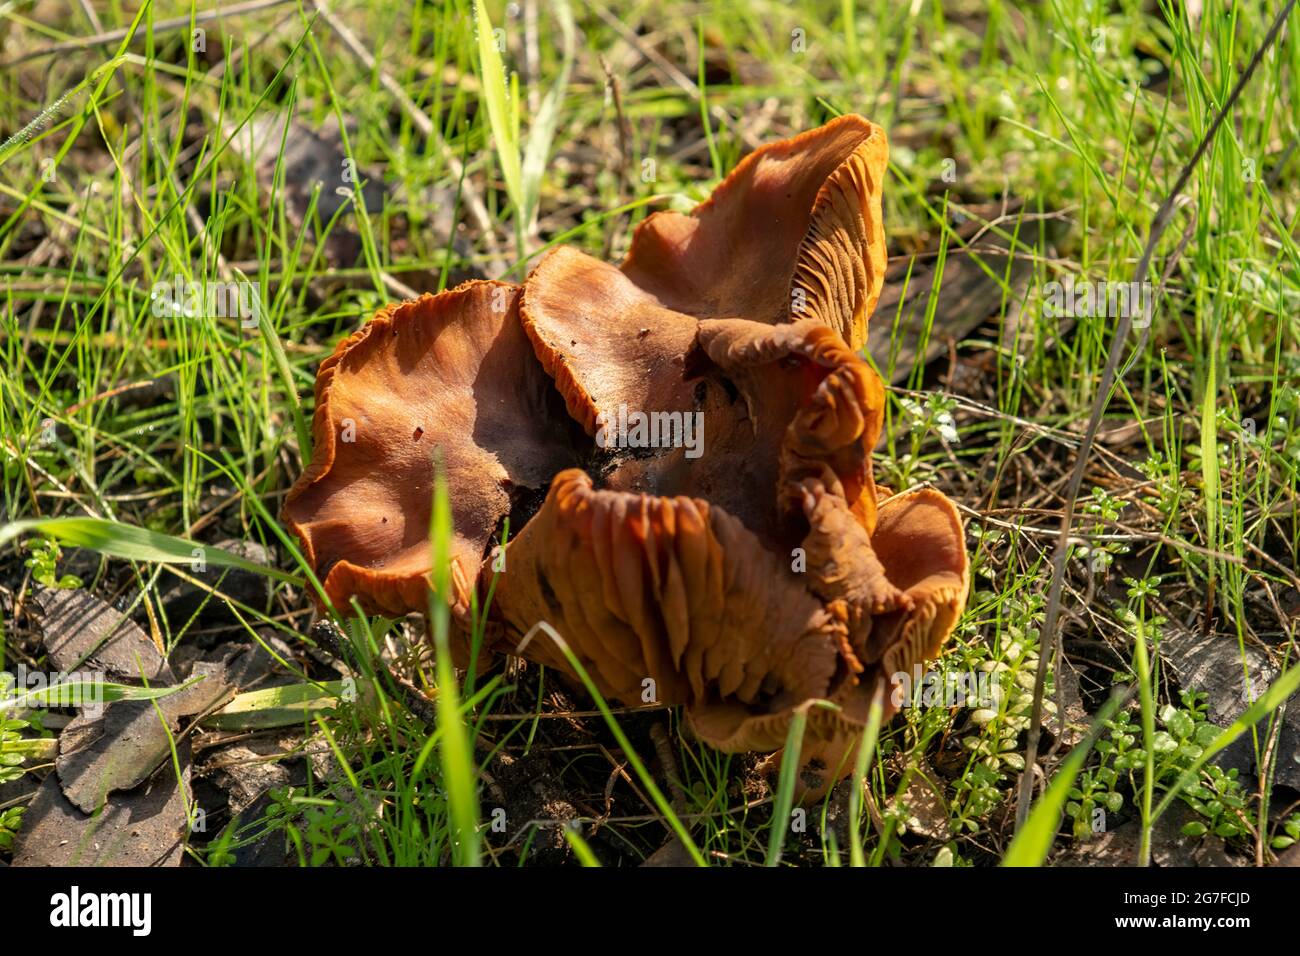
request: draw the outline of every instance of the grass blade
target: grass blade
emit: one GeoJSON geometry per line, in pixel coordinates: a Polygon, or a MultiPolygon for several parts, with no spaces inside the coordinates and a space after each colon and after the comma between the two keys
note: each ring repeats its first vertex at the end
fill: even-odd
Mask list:
{"type": "Polygon", "coordinates": [[[498,159],[509,197],[520,216],[525,206],[518,142],[514,132],[506,86],[505,67],[496,44],[492,24],[482,0],[475,0],[476,32],[483,100],[486,107],[490,126],[496,143],[498,159]]]}
{"type": "Polygon", "coordinates": [[[171,687],[156,688],[138,687],[107,682],[97,678],[71,678],[0,701],[0,714],[10,711],[47,708],[83,707],[123,700],[155,700],[164,698],[191,685],[194,681],[171,687]]]}
{"type": "Polygon", "coordinates": [[[574,826],[566,826],[563,832],[567,841],[583,867],[598,868],[602,866],[589,845],[574,826]]]}
{"type": "MultiPolygon", "coordinates": [[[[1219,468],[1217,422],[1217,383],[1216,378],[1217,346],[1212,346],[1207,361],[1205,392],[1202,401],[1200,429],[1200,458],[1206,519],[1206,547],[1212,552],[1217,551],[1222,537],[1220,533],[1219,522],[1220,489],[1221,477],[1219,468]]],[[[1216,560],[1212,557],[1208,557],[1208,588],[1212,602],[1216,576],[1216,560]]]]}
{"type": "MultiPolygon", "coordinates": [[[[296,383],[282,343],[265,305],[258,296],[254,301],[258,329],[269,351],[281,382],[292,419],[299,448],[300,465],[305,468],[310,462],[312,447],[312,437],[310,428],[304,415],[296,383]]],[[[247,284],[247,279],[239,273],[239,279],[247,284]]]]}
{"type": "Polygon", "coordinates": [[[53,538],[64,544],[90,549],[112,557],[149,563],[194,565],[199,562],[220,566],[233,567],[289,582],[298,581],[294,575],[269,566],[260,564],[211,546],[106,519],[79,517],[23,520],[0,527],[0,547],[25,534],[38,534],[53,538]]]}
{"type": "Polygon", "coordinates": [[[439,462],[436,475],[431,523],[434,588],[430,595],[430,617],[436,650],[437,694],[437,722],[441,737],[440,753],[449,808],[453,860],[458,866],[477,867],[481,862],[481,838],[478,828],[477,776],[470,737],[460,712],[460,694],[452,663],[449,642],[449,609],[447,598],[450,588],[450,573],[452,521],[445,473],[439,462]]]}
{"type": "Polygon", "coordinates": [[[883,716],[883,699],[884,687],[882,683],[874,696],[869,711],[867,724],[860,742],[853,773],[852,788],[849,798],[850,828],[850,867],[865,867],[865,856],[861,836],[861,820],[864,787],[868,786],[867,775],[877,743],[883,716]]]}
{"type": "Polygon", "coordinates": [[[789,828],[794,796],[794,789],[798,773],[801,748],[807,717],[806,709],[799,709],[794,712],[781,757],[781,767],[769,835],[766,866],[771,867],[779,866],[786,834],[789,828]]]}
{"type": "Polygon", "coordinates": [[[231,730],[300,726],[316,711],[333,709],[354,685],[350,681],[338,680],[320,684],[304,683],[260,689],[239,694],[224,707],[203,720],[202,725],[209,728],[231,730]]]}

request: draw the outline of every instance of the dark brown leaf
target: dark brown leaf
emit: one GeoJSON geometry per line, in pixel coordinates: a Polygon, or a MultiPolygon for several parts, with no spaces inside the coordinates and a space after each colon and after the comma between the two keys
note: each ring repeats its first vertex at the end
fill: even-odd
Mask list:
{"type": "Polygon", "coordinates": [[[129,790],[140,785],[170,756],[172,744],[181,717],[205,711],[229,693],[221,666],[201,663],[195,666],[195,676],[203,675],[205,679],[182,691],[156,701],[119,701],[108,704],[98,717],[78,716],[64,730],[60,740],[60,753],[56,761],[57,778],[69,800],[83,811],[90,813],[103,806],[114,791],[129,790]]]}
{"type": "MultiPolygon", "coordinates": [[[[27,810],[14,847],[13,866],[179,866],[189,830],[185,800],[170,765],[152,777],[146,785],[125,793],[116,793],[96,816],[82,812],[64,795],[56,773],[48,775],[27,810]]],[[[178,741],[184,791],[189,793],[190,753],[188,741],[178,741]]]]}
{"type": "Polygon", "coordinates": [[[43,612],[41,623],[46,650],[54,669],[68,673],[87,668],[102,671],[109,679],[139,682],[142,678],[154,683],[171,684],[175,679],[162,654],[139,626],[97,597],[84,590],[46,589],[37,593],[36,600],[43,612]]]}

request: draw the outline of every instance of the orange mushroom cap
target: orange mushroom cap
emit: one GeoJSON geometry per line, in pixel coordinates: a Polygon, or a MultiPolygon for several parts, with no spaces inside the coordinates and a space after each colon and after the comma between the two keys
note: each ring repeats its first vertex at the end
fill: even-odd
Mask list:
{"type": "MultiPolygon", "coordinates": [[[[931,489],[885,498],[872,478],[871,454],[882,429],[885,390],[859,352],[883,280],[885,257],[880,201],[887,152],[884,131],[858,116],[849,116],[752,153],[693,214],[657,213],[641,224],[621,268],[562,246],[545,257],[522,287],[480,282],[384,310],[321,365],[317,383],[316,458],[289,494],[284,512],[332,601],[390,613],[424,609],[429,585],[428,517],[435,453],[446,463],[455,527],[451,604],[461,613],[495,576],[491,638],[509,651],[542,620],[558,630],[604,694],[632,703],[646,699],[647,680],[659,702],[684,705],[698,737],[725,750],[780,748],[795,709],[808,710],[809,754],[842,754],[862,730],[871,697],[890,676],[936,654],[964,606],[969,576],[961,525],[952,502],[931,489]],[[704,447],[608,448],[611,422],[626,410],[702,420],[704,447]],[[497,574],[488,550],[513,509],[504,573],[497,574]],[[356,425],[354,442],[339,438],[346,420],[356,425]]],[[[523,656],[568,672],[567,659],[547,640],[536,639],[523,656]]]]}
{"type": "Polygon", "coordinates": [[[745,158],[704,203],[687,215],[662,211],[647,218],[637,230],[622,269],[635,284],[666,307],[703,318],[737,316],[770,324],[800,318],[814,318],[834,329],[854,351],[865,345],[866,324],[880,294],[887,258],[881,210],[882,183],[887,166],[888,140],[882,128],[852,113],[797,136],[760,148],[745,158]]]}
{"type": "Polygon", "coordinates": [[[452,493],[451,606],[466,612],[485,550],[514,505],[534,492],[540,498],[554,473],[576,461],[566,416],[519,326],[517,314],[518,287],[505,283],[472,281],[440,294],[385,307],[322,363],[317,375],[313,459],[286,496],[283,515],[334,606],[342,610],[355,597],[366,612],[394,615],[427,609],[430,563],[429,527],[436,459],[441,457],[452,493]]]}

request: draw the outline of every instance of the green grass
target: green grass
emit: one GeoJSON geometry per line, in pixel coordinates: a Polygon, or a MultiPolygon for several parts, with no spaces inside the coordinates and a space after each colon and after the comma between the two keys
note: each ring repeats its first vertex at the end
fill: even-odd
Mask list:
{"type": "MultiPolygon", "coordinates": [[[[362,691],[332,711],[302,715],[295,758],[313,761],[313,778],[193,853],[214,866],[258,833],[285,839],[300,864],[636,863],[675,837],[693,859],[715,865],[991,863],[1089,847],[1091,811],[1138,826],[1147,857],[1157,819],[1179,801],[1235,852],[1265,863],[1292,838],[1269,785],[1246,790],[1209,769],[1223,738],[1170,669],[1164,643],[1186,633],[1210,633],[1236,650],[1263,649],[1284,673],[1226,734],[1250,734],[1257,759],[1266,756],[1277,708],[1294,687],[1300,457],[1300,188],[1300,43],[1294,18],[1210,143],[1153,254],[1154,323],[1129,337],[1085,476],[1062,591],[1062,635],[1086,717],[1068,714],[1060,661],[1041,633],[1063,493],[1115,333],[1114,317],[1049,318],[1043,307],[1052,280],[1129,281],[1163,202],[1281,5],[1210,2],[1194,24],[1179,4],[844,2],[693,4],[575,0],[557,13],[539,3],[536,32],[499,2],[422,2],[397,6],[362,0],[331,8],[379,66],[367,66],[311,4],[286,3],[205,28],[205,49],[156,23],[191,11],[181,3],[149,3],[133,19],[110,5],[101,26],[132,34],[0,70],[0,503],[8,529],[0,532],[0,670],[42,663],[28,625],[10,614],[36,581],[27,545],[90,546],[112,556],[84,584],[138,594],[148,631],[169,653],[197,639],[194,621],[169,620],[161,607],[162,572],[220,533],[272,545],[279,557],[271,609],[236,607],[246,635],[276,635],[310,658],[311,574],[273,516],[305,457],[315,365],[377,306],[410,290],[435,291],[478,269],[518,279],[559,241],[617,260],[637,222],[657,208],[690,208],[751,146],[855,110],[884,125],[892,142],[884,212],[892,256],[949,264],[961,248],[952,215],[987,216],[1005,194],[1025,209],[992,225],[1031,266],[1027,284],[1006,284],[998,314],[951,343],[959,374],[950,382],[946,355],[889,392],[887,433],[875,460],[880,482],[899,489],[932,482],[964,506],[975,577],[968,608],[938,669],[1002,674],[1008,691],[993,708],[910,708],[881,726],[855,768],[865,788],[808,808],[806,833],[789,830],[792,779],[764,780],[751,757],[720,755],[692,741],[670,711],[633,712],[565,689],[538,668],[499,668],[461,683],[428,649],[446,629],[436,609],[428,642],[419,623],[341,615],[344,663],[362,691]],[[1139,686],[1091,749],[1043,746],[1048,810],[1031,816],[1048,846],[1011,845],[1038,662],[1045,662],[1047,728],[1071,721],[1080,740],[1114,687],[1139,686]],[[316,129],[341,123],[340,156],[391,188],[377,206],[340,165],[299,201],[281,121],[316,129]],[[191,283],[256,282],[256,322],[152,307],[153,285],[179,277],[191,283]],[[546,792],[519,795],[496,778],[506,760],[546,776],[546,792]],[[240,140],[268,121],[275,135],[259,170],[240,140]],[[654,725],[667,727],[675,780],[652,761],[654,725]],[[335,262],[323,237],[351,235],[357,262],[335,262]],[[916,793],[937,791],[940,820],[917,821],[916,793]],[[431,714],[412,709],[412,688],[435,700],[431,714]],[[141,384],[162,379],[167,389],[134,403],[141,384]]],[[[23,1],[0,8],[8,57],[96,32],[77,7],[48,22],[23,1]]],[[[948,347],[937,274],[927,291],[923,336],[948,347]]],[[[0,847],[14,820],[0,802],[0,847]]]]}

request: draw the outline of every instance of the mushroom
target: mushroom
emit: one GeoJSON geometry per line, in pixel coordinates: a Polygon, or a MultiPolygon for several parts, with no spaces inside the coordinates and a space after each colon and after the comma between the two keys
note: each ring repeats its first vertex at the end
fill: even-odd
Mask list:
{"type": "MultiPolygon", "coordinates": [[[[754,151],[691,215],[660,211],[643,221],[618,268],[563,245],[549,253],[520,287],[480,281],[385,309],[336,349],[317,374],[313,461],[289,493],[283,513],[333,605],[394,614],[426,609],[430,583],[429,507],[437,457],[447,471],[455,529],[449,602],[459,629],[468,633],[470,606],[496,580],[488,621],[491,646],[508,653],[543,620],[559,633],[604,695],[632,703],[649,699],[684,707],[696,736],[723,751],[779,750],[797,709],[807,713],[805,757],[843,771],[875,695],[891,678],[936,655],[964,606],[969,577],[961,523],[952,502],[930,488],[894,495],[874,484],[870,456],[883,428],[884,390],[877,373],[859,356],[887,263],[879,202],[888,151],[883,130],[858,116],[844,116],[817,129],[754,151]],[[629,410],[670,430],[669,442],[622,442],[629,410]],[[510,517],[503,574],[492,553],[510,517]],[[703,446],[686,440],[690,424],[701,430],[703,446]]],[[[521,656],[569,674],[569,662],[554,643],[534,639],[521,656]]]]}
{"type": "Polygon", "coordinates": [[[569,420],[518,323],[518,286],[497,282],[468,282],[454,290],[384,307],[322,363],[316,377],[312,461],[287,494],[282,517],[302,542],[304,554],[332,605],[343,611],[355,598],[363,611],[394,616],[427,609],[430,559],[429,526],[436,464],[440,459],[455,495],[449,602],[460,620],[467,616],[483,555],[504,519],[532,494],[543,494],[554,473],[577,462],[569,420]]]}

